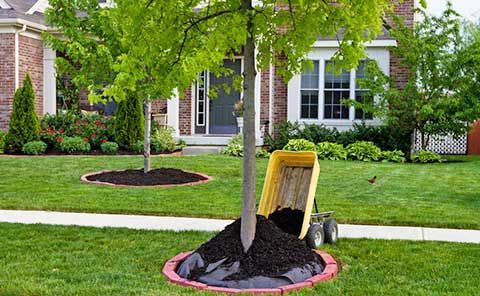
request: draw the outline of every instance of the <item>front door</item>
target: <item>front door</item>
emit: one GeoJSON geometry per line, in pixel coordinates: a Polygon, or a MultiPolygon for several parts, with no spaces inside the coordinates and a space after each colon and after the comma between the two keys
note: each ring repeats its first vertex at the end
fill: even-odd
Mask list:
{"type": "Polygon", "coordinates": [[[234,114],[234,106],[237,101],[241,99],[241,94],[237,90],[233,89],[233,77],[236,75],[241,75],[241,62],[240,58],[235,60],[225,60],[224,66],[233,70],[235,74],[231,75],[218,77],[210,73],[209,78],[209,86],[217,88],[218,96],[209,99],[209,134],[237,134],[237,123],[234,114]],[[230,92],[227,93],[222,86],[226,84],[230,87],[230,92]]]}

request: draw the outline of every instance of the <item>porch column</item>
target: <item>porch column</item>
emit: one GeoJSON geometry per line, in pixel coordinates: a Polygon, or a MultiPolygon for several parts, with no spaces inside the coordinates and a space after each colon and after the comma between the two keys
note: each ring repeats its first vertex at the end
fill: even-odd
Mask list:
{"type": "Polygon", "coordinates": [[[174,130],[174,136],[177,137],[180,135],[179,128],[179,98],[178,93],[176,90],[175,95],[175,96],[167,101],[167,118],[168,126],[172,127],[174,130]]]}
{"type": "Polygon", "coordinates": [[[56,51],[48,47],[44,47],[44,51],[43,68],[44,71],[43,76],[43,114],[56,114],[56,80],[55,65],[56,51]]]}

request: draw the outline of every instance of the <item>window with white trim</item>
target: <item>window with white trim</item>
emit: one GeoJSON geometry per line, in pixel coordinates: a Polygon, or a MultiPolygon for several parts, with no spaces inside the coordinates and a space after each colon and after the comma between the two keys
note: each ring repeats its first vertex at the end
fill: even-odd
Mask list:
{"type": "Polygon", "coordinates": [[[196,101],[197,105],[196,120],[196,125],[199,126],[205,126],[206,103],[206,86],[205,88],[206,82],[206,72],[202,72],[201,74],[200,72],[199,78],[197,82],[197,92],[196,96],[197,100],[196,101]]]}
{"type": "Polygon", "coordinates": [[[344,104],[343,100],[350,98],[350,71],[341,70],[343,71],[338,75],[334,72],[338,69],[335,69],[336,65],[333,61],[325,61],[325,75],[324,98],[324,119],[349,119],[349,107],[344,104]]]}
{"type": "MultiPolygon", "coordinates": [[[[362,79],[366,77],[365,69],[367,64],[367,60],[363,60],[359,62],[359,66],[356,71],[356,75],[355,80],[356,78],[355,100],[360,103],[366,103],[371,104],[373,101],[373,97],[368,94],[368,89],[362,89],[359,84],[359,79],[362,79]]],[[[373,120],[373,114],[365,111],[361,109],[355,109],[355,120],[373,120]]]]}
{"type": "Polygon", "coordinates": [[[319,80],[319,61],[313,61],[313,69],[306,70],[301,76],[301,100],[300,117],[303,119],[318,119],[319,115],[318,113],[319,109],[319,88],[320,84],[319,80]]]}
{"type": "Polygon", "coordinates": [[[359,102],[371,102],[374,98],[368,95],[368,90],[360,88],[358,80],[365,77],[365,69],[367,60],[362,60],[359,65],[357,71],[350,71],[342,70],[341,74],[336,74],[337,66],[334,61],[329,60],[325,60],[325,65],[321,68],[323,60],[314,60],[312,69],[305,70],[301,75],[300,90],[300,119],[310,120],[314,119],[335,120],[373,120],[373,115],[360,109],[355,109],[353,113],[350,112],[351,108],[343,100],[355,99],[359,102]],[[321,112],[323,109],[323,118],[321,118],[321,112]]]}

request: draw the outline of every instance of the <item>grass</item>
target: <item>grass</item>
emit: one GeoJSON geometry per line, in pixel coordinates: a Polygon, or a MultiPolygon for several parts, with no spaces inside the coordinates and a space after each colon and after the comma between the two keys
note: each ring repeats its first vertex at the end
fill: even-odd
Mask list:
{"type": "MultiPolygon", "coordinates": [[[[153,159],[153,167],[174,167],[205,173],[214,177],[214,181],[202,185],[164,189],[122,189],[84,184],[78,180],[83,173],[108,169],[139,168],[142,164],[141,157],[102,156],[94,157],[0,157],[1,176],[0,181],[0,209],[18,209],[140,214],[232,218],[239,217],[241,206],[241,159],[217,155],[205,156],[167,157],[153,159]]],[[[321,161],[321,171],[316,198],[321,210],[335,210],[338,221],[345,223],[383,224],[388,225],[415,225],[439,227],[480,229],[480,175],[480,157],[463,157],[461,162],[428,165],[321,161]],[[377,185],[372,186],[366,181],[374,175],[378,177],[377,185]]],[[[268,160],[259,160],[257,174],[257,196],[260,196],[268,160]]]]}
{"type": "MultiPolygon", "coordinates": [[[[0,267],[0,295],[191,295],[216,295],[167,284],[161,272],[164,262],[181,251],[194,249],[214,235],[210,233],[188,232],[182,233],[128,230],[124,229],[100,229],[72,227],[35,225],[0,224],[0,267]]],[[[416,242],[359,240],[342,240],[337,244],[326,248],[342,265],[342,270],[336,279],[291,295],[476,295],[479,290],[480,270],[477,265],[480,260],[480,245],[416,242]]]]}

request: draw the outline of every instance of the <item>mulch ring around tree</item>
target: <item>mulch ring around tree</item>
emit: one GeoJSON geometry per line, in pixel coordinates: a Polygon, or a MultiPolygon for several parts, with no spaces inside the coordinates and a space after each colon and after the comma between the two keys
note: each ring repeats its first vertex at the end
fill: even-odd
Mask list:
{"type": "Polygon", "coordinates": [[[336,262],[331,258],[330,262],[326,262],[321,255],[307,247],[306,243],[295,236],[284,232],[271,221],[257,214],[257,222],[255,238],[248,252],[244,253],[240,237],[240,229],[241,223],[240,218],[231,224],[209,241],[202,245],[198,249],[176,264],[175,269],[170,270],[164,271],[172,282],[181,281],[186,285],[200,287],[204,289],[222,292],[240,292],[246,289],[259,289],[273,293],[282,292],[284,287],[310,287],[316,282],[330,279],[337,270],[336,262]],[[335,263],[335,271],[331,265],[329,274],[323,274],[329,264],[335,263]]]}
{"type": "Polygon", "coordinates": [[[173,168],[161,168],[157,169],[153,169],[145,175],[142,169],[130,169],[122,171],[105,171],[90,173],[82,176],[81,178],[82,182],[100,185],[106,185],[122,187],[165,187],[202,184],[212,180],[212,178],[204,174],[191,172],[173,168]]]}

